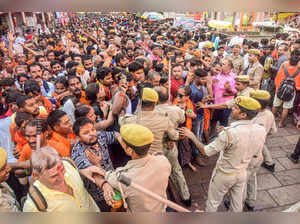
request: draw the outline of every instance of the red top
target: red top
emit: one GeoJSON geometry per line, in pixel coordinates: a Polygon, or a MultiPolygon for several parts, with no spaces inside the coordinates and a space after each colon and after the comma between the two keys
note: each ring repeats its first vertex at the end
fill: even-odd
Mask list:
{"type": "Polygon", "coordinates": [[[179,87],[184,85],[183,79],[179,80],[175,80],[172,76],[171,81],[171,94],[173,98],[176,96],[177,91],[179,88],[179,87]]]}

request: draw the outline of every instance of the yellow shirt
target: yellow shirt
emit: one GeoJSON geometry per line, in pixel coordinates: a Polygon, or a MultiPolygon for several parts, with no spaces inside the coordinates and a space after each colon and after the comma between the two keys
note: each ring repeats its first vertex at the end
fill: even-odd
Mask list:
{"type": "MultiPolygon", "coordinates": [[[[68,185],[73,189],[74,196],[69,195],[61,192],[50,189],[43,184],[38,180],[34,182],[34,186],[36,186],[42,194],[46,200],[48,205],[47,212],[98,212],[100,211],[96,204],[84,187],[84,185],[79,173],[72,165],[65,161],[63,161],[64,166],[66,171],[65,175],[65,180],[68,185]]],[[[25,212],[38,212],[36,207],[28,194],[23,210],[25,212]]]]}

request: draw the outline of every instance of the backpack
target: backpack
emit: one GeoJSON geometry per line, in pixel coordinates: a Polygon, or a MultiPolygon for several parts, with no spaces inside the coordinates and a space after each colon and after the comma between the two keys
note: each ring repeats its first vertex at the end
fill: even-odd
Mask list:
{"type": "Polygon", "coordinates": [[[298,68],[296,71],[291,77],[289,74],[286,65],[283,65],[284,70],[285,78],[281,83],[278,89],[277,93],[277,97],[281,100],[285,102],[290,101],[294,97],[296,92],[295,87],[295,82],[294,78],[300,73],[300,71],[298,68]]]}
{"type": "MultiPolygon", "coordinates": [[[[48,206],[47,202],[45,198],[37,187],[32,184],[29,188],[29,196],[38,210],[38,211],[42,212],[46,212],[48,207],[48,206]]],[[[72,165],[76,170],[78,168],[72,159],[68,157],[65,157],[61,160],[64,161],[65,161],[72,165]]]]}

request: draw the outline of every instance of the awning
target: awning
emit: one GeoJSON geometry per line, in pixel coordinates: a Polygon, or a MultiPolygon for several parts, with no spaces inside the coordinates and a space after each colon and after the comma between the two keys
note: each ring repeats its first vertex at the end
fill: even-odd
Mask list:
{"type": "Polygon", "coordinates": [[[232,24],[231,22],[223,21],[215,20],[211,20],[208,22],[208,26],[214,28],[221,29],[232,28],[232,24]]]}

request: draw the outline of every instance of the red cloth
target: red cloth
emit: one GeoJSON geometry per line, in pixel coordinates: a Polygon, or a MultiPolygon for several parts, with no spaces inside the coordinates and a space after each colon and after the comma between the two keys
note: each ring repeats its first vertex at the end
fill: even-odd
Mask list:
{"type": "Polygon", "coordinates": [[[12,116],[13,112],[10,107],[7,112],[3,115],[0,116],[0,120],[1,119],[12,116]]]}
{"type": "Polygon", "coordinates": [[[32,41],[32,34],[29,34],[25,36],[26,41],[32,41]]]}
{"type": "Polygon", "coordinates": [[[172,76],[171,81],[171,94],[173,98],[175,98],[177,91],[179,88],[179,87],[184,85],[183,79],[179,80],[175,80],[172,76]]]}

